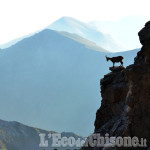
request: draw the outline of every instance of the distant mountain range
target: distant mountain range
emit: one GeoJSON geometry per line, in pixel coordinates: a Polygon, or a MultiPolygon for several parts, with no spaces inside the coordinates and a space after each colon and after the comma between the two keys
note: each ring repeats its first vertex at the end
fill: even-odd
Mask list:
{"type": "Polygon", "coordinates": [[[119,43],[112,38],[110,34],[105,34],[97,30],[91,26],[85,23],[79,21],[73,18],[69,17],[63,17],[53,23],[49,26],[46,28],[58,31],[63,31],[76,34],[95,43],[97,44],[95,45],[102,47],[107,50],[111,52],[115,52],[125,50],[119,43]]]}
{"type": "MultiPolygon", "coordinates": [[[[101,51],[101,49],[112,52],[119,52],[127,50],[129,50],[141,47],[137,33],[149,19],[149,18],[142,16],[128,16],[121,19],[112,21],[92,21],[88,23],[86,23],[82,22],[70,17],[63,17],[57,20],[46,28],[50,29],[55,30],[59,32],[64,36],[68,36],[70,38],[75,40],[84,42],[84,44],[86,44],[92,48],[90,49],[95,49],[99,51],[101,51]]],[[[15,44],[25,38],[33,35],[43,30],[38,31],[11,41],[7,43],[0,46],[0,48],[6,48],[11,46],[15,44]]]]}
{"type": "MultiPolygon", "coordinates": [[[[102,46],[99,45],[99,46],[94,42],[96,41],[90,41],[90,39],[80,35],[81,34],[79,34],[75,32],[71,32],[68,30],[65,31],[65,30],[58,29],[57,31],[56,29],[57,33],[58,33],[65,37],[67,37],[76,41],[79,43],[83,44],[88,48],[98,51],[103,52],[109,52],[109,50],[104,48],[102,44],[102,46]]],[[[21,37],[17,39],[15,39],[7,43],[0,46],[0,48],[4,49],[9,47],[24,39],[25,38],[30,37],[44,30],[45,29],[41,30],[40,30],[34,33],[32,33],[28,35],[21,37]]],[[[103,34],[101,38],[100,36],[101,40],[101,42],[102,40],[104,45],[104,42],[107,42],[105,41],[103,41],[103,37],[104,38],[103,34]]],[[[67,24],[62,24],[62,26],[64,25],[65,27],[69,29],[67,26],[67,24]]],[[[64,17],[60,19],[61,21],[64,18],[68,19],[66,18],[68,17],[64,17]]],[[[94,33],[98,32],[99,35],[99,31],[94,31],[96,32],[94,33]]],[[[89,36],[93,36],[91,33],[89,36]]],[[[71,17],[70,20],[73,20],[71,17]]],[[[76,20],[76,22],[80,22],[78,21],[76,20]]],[[[81,29],[77,29],[75,30],[79,30],[81,29]]],[[[86,30],[90,30],[92,29],[88,29],[86,30]]],[[[82,23],[83,25],[85,24],[83,23],[82,23]]],[[[74,28],[73,25],[72,28],[74,28]]],[[[59,22],[59,20],[57,21],[59,22]]]]}
{"type": "Polygon", "coordinates": [[[76,34],[73,40],[74,34],[64,33],[47,29],[22,40],[10,47],[0,51],[0,97],[1,101],[0,110],[0,118],[10,120],[15,120],[32,126],[36,126],[45,129],[59,131],[57,132],[66,131],[72,131],[85,136],[92,132],[93,132],[94,127],[92,126],[95,118],[95,111],[99,106],[100,100],[99,83],[99,79],[103,77],[103,75],[109,72],[108,67],[112,66],[112,62],[106,63],[105,55],[109,56],[124,55],[124,66],[131,64],[138,50],[129,51],[121,53],[110,53],[97,51],[84,44],[88,41],[83,39],[80,42],[75,38],[80,39],[76,34]],[[69,38],[70,34],[72,38],[69,38]]]}
{"type": "MultiPolygon", "coordinates": [[[[52,147],[52,141],[53,141],[52,137],[48,139],[48,134],[57,134],[57,132],[44,130],[33,127],[30,127],[25,125],[18,122],[11,122],[0,120],[0,149],[3,150],[42,150],[45,148],[43,147],[39,147],[40,142],[40,138],[39,134],[45,134],[45,140],[48,140],[48,147],[45,149],[53,150],[57,148],[57,150],[64,150],[68,149],[72,150],[74,149],[78,149],[81,148],[77,146],[69,147],[70,146],[64,147],[52,147]]],[[[58,134],[61,134],[61,137],[74,137],[77,141],[78,137],[81,141],[83,140],[84,142],[84,137],[80,136],[70,132],[65,132],[61,133],[58,134]]]]}

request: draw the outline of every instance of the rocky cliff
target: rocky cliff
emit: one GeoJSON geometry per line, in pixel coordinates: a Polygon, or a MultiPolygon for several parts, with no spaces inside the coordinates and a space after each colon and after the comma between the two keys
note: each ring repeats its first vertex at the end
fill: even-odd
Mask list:
{"type": "Polygon", "coordinates": [[[138,146],[125,148],[126,147],[99,147],[95,146],[95,147],[88,146],[83,147],[83,149],[91,149],[95,150],[108,149],[112,149],[116,150],[121,149],[130,149],[128,150],[137,149],[135,150],[142,149],[149,149],[150,145],[150,60],[150,22],[146,22],[145,26],[139,33],[139,38],[142,45],[143,45],[140,51],[138,52],[133,64],[125,68],[121,67],[110,68],[111,72],[103,77],[100,81],[101,93],[102,99],[100,108],[97,110],[95,124],[95,133],[100,133],[103,137],[107,132],[109,136],[118,137],[136,137],[146,139],[146,147],[142,147],[138,146]]]}

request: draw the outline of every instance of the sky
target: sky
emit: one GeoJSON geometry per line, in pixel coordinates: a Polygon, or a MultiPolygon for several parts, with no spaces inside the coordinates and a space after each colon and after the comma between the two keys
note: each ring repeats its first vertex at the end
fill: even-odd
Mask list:
{"type": "Polygon", "coordinates": [[[88,22],[94,20],[114,20],[119,19],[126,16],[135,15],[142,15],[148,17],[150,13],[149,4],[150,4],[149,0],[12,0],[0,0],[0,45],[8,42],[14,39],[28,34],[44,28],[46,27],[56,20],[64,16],[69,16],[77,19],[84,22],[88,22]]]}

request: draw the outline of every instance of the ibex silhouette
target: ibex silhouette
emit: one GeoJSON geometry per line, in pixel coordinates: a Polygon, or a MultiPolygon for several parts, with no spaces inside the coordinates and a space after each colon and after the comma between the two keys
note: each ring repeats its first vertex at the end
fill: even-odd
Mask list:
{"type": "Polygon", "coordinates": [[[112,61],[113,65],[114,68],[115,63],[120,62],[123,67],[123,61],[121,60],[125,59],[121,56],[113,57],[112,58],[105,56],[107,61],[110,61],[108,60],[112,61]]]}

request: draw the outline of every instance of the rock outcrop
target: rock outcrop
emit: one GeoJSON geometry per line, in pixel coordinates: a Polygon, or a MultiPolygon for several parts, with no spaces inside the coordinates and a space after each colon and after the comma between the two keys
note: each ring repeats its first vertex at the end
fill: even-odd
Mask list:
{"type": "Polygon", "coordinates": [[[100,133],[103,137],[107,132],[110,136],[117,137],[135,137],[146,139],[146,147],[121,147],[99,147],[95,146],[95,147],[88,146],[81,149],[101,150],[112,149],[116,150],[121,149],[128,149],[130,150],[135,149],[137,150],[146,149],[148,150],[150,146],[150,60],[150,22],[147,22],[142,30],[138,33],[140,41],[142,45],[141,51],[138,52],[133,64],[125,68],[121,67],[110,68],[111,72],[103,77],[100,81],[101,93],[102,99],[100,108],[97,110],[95,124],[95,129],[94,133],[100,133]]]}

